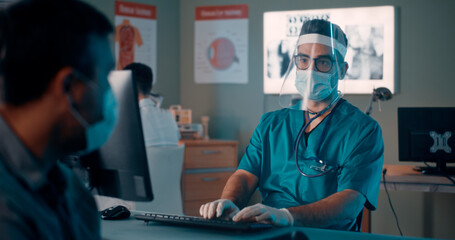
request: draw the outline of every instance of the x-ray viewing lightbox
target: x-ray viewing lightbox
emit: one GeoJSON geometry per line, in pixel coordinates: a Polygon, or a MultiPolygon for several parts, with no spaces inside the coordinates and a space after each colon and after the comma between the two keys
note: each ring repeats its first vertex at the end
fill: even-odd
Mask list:
{"type": "MultiPolygon", "coordinates": [[[[348,48],[345,60],[350,65],[344,80],[339,81],[339,90],[346,94],[370,94],[374,88],[383,87],[389,88],[392,93],[396,92],[395,81],[395,8],[391,6],[346,8],[288,11],[264,12],[264,44],[263,48],[264,94],[279,94],[285,73],[292,60],[293,53],[303,22],[308,19],[325,19],[340,26],[346,34],[348,39],[348,48]]],[[[287,94],[297,94],[295,89],[287,94]]]]}

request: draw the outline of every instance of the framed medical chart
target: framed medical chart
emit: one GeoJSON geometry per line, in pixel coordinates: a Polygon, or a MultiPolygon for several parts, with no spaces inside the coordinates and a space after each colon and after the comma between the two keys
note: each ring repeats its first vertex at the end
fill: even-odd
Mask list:
{"type": "MultiPolygon", "coordinates": [[[[348,48],[345,60],[349,63],[349,68],[344,79],[339,81],[339,90],[346,94],[370,94],[374,88],[387,87],[392,93],[396,93],[395,74],[395,8],[391,6],[380,6],[376,7],[369,7],[347,8],[268,12],[264,13],[264,43],[263,47],[264,61],[263,65],[264,77],[264,94],[280,94],[281,86],[287,69],[292,60],[292,57],[301,27],[304,21],[310,19],[326,19],[340,26],[346,34],[348,39],[348,48]]],[[[296,94],[296,92],[286,92],[290,94],[296,94]]]]}
{"type": "Polygon", "coordinates": [[[195,24],[194,69],[194,79],[196,84],[216,84],[221,83],[244,84],[248,83],[248,24],[249,12],[247,3],[238,5],[200,6],[195,8],[195,24]]]}
{"type": "Polygon", "coordinates": [[[116,70],[120,70],[132,62],[137,62],[142,63],[150,67],[153,73],[153,84],[158,83],[157,62],[157,9],[155,5],[142,4],[133,2],[119,1],[115,1],[115,48],[116,70]]]}

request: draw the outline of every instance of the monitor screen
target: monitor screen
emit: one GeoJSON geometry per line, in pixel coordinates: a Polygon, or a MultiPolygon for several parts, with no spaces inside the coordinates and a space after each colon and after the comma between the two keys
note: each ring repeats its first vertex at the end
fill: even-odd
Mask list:
{"type": "Polygon", "coordinates": [[[446,162],[455,162],[455,108],[428,107],[426,108],[398,108],[398,119],[399,161],[431,162],[436,162],[445,166],[446,162]]]}
{"type": "Polygon", "coordinates": [[[131,71],[112,71],[109,76],[109,82],[117,102],[119,112],[117,124],[107,142],[97,151],[81,158],[81,164],[89,170],[90,186],[97,190],[97,194],[132,201],[149,201],[153,199],[151,184],[148,168],[147,158],[138,103],[137,90],[135,83],[132,79],[131,71]]]}

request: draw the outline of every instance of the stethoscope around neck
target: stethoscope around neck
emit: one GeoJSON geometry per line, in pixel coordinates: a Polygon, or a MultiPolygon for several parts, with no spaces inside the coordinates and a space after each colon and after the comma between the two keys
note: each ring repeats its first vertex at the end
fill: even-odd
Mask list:
{"type": "Polygon", "coordinates": [[[309,118],[309,111],[304,111],[305,116],[304,119],[309,119],[308,123],[304,123],[298,134],[296,142],[294,146],[295,156],[295,160],[296,166],[298,170],[303,176],[311,178],[318,177],[339,169],[339,166],[332,166],[328,164],[324,160],[320,159],[317,155],[319,153],[322,142],[327,133],[329,126],[333,116],[332,112],[336,110],[337,107],[345,100],[340,98],[342,97],[340,95],[332,101],[326,108],[319,112],[313,117],[309,118]],[[317,146],[316,153],[316,157],[311,157],[302,159],[305,161],[312,161],[322,166],[311,166],[310,168],[314,170],[321,172],[317,174],[307,174],[300,169],[298,153],[299,144],[303,134],[312,122],[314,120],[326,112],[334,104],[336,104],[331,113],[327,116],[327,120],[322,133],[319,139],[317,146]]]}

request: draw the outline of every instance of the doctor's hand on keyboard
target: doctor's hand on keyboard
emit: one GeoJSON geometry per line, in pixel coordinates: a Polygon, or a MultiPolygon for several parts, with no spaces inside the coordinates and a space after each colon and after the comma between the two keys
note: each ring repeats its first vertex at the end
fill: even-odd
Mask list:
{"type": "Polygon", "coordinates": [[[261,223],[270,224],[277,226],[291,226],[295,223],[293,217],[289,211],[285,208],[279,209],[267,206],[259,203],[252,206],[246,207],[240,211],[238,207],[231,201],[227,199],[221,199],[211,202],[205,204],[200,207],[200,215],[206,219],[220,218],[237,222],[243,221],[250,222],[252,221],[261,223]]]}
{"type": "Polygon", "coordinates": [[[292,215],[287,208],[283,208],[279,209],[268,206],[259,203],[252,206],[246,207],[233,216],[232,220],[236,222],[241,221],[249,221],[253,220],[259,223],[271,224],[277,226],[292,226],[294,223],[294,219],[292,215]]]}
{"type": "Polygon", "coordinates": [[[203,218],[208,219],[219,218],[227,220],[231,220],[234,215],[239,212],[239,208],[231,201],[227,199],[220,199],[204,204],[200,207],[199,213],[203,218]]]}

